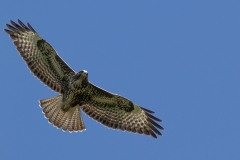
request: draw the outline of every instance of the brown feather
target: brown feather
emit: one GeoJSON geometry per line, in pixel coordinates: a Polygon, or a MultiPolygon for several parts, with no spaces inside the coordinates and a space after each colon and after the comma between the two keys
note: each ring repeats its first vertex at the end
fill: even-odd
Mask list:
{"type": "Polygon", "coordinates": [[[28,22],[26,27],[19,19],[18,24],[11,20],[10,23],[13,25],[5,24],[10,30],[5,29],[4,31],[14,40],[14,44],[22,57],[26,62],[28,66],[32,73],[36,76],[44,83],[49,87],[55,91],[61,93],[63,93],[66,86],[70,80],[65,78],[63,82],[63,77],[70,77],[76,73],[60,58],[56,52],[51,46],[50,44],[41,38],[28,22]],[[34,71],[37,69],[38,73],[34,71]],[[34,63],[28,63],[32,61],[34,63]],[[43,55],[47,53],[47,55],[43,55]]]}

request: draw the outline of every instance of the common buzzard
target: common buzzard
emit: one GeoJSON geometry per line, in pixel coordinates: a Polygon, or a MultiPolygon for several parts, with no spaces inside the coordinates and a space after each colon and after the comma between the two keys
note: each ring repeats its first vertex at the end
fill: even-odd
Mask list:
{"type": "Polygon", "coordinates": [[[116,94],[113,94],[98,87],[89,82],[88,77],[88,72],[84,70],[77,72],[73,71],[59,56],[53,48],[48,42],[41,38],[39,34],[33,29],[29,23],[25,24],[18,20],[18,24],[10,20],[11,25],[7,24],[5,25],[11,30],[5,29],[3,30],[14,40],[14,44],[30,70],[36,77],[53,90],[59,93],[59,95],[55,97],[40,100],[39,102],[45,116],[49,121],[51,123],[58,128],[62,128],[63,132],[67,130],[70,132],[74,131],[76,132],[86,130],[81,114],[80,109],[90,117],[108,127],[114,129],[136,133],[150,135],[155,138],[157,138],[156,134],[162,135],[157,129],[163,130],[164,128],[159,125],[155,121],[161,122],[161,120],[153,116],[153,111],[146,109],[135,104],[131,101],[123,97],[116,94]]]}

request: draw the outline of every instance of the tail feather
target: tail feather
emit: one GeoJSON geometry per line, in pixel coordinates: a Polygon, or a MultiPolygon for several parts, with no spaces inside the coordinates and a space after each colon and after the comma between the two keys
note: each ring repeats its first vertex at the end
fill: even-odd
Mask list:
{"type": "MultiPolygon", "coordinates": [[[[81,121],[81,116],[77,116],[76,119],[75,124],[76,122],[75,127],[75,128],[73,129],[78,130],[84,126],[84,124],[82,120],[81,121]]],[[[80,114],[81,115],[80,109],[79,111],[78,109],[75,113],[77,114],[75,115],[79,115],[80,114]]]]}
{"type": "Polygon", "coordinates": [[[58,129],[59,128],[61,127],[61,122],[64,116],[64,111],[60,110],[59,111],[54,122],[56,123],[54,123],[58,129]]]}
{"type": "Polygon", "coordinates": [[[84,123],[82,119],[81,113],[79,108],[76,108],[74,112],[74,114],[71,121],[70,126],[71,124],[73,128],[71,129],[75,130],[73,131],[78,130],[84,127],[84,123]]]}
{"type": "MultiPolygon", "coordinates": [[[[78,116],[76,116],[76,119],[74,123],[74,128],[72,129],[77,130],[79,130],[77,129],[81,127],[79,126],[80,124],[78,120],[78,116]]],[[[78,114],[76,111],[75,114],[78,114]]]]}
{"type": "Polygon", "coordinates": [[[63,112],[62,118],[59,120],[59,123],[57,123],[57,127],[59,127],[60,129],[61,125],[62,127],[67,118],[66,114],[63,112]]]}
{"type": "Polygon", "coordinates": [[[68,113],[64,113],[66,114],[64,115],[66,119],[65,120],[62,125],[62,130],[65,131],[68,129],[68,125],[71,119],[71,116],[69,112],[66,112],[68,113]]]}
{"type": "Polygon", "coordinates": [[[60,128],[64,131],[68,130],[69,132],[76,131],[74,132],[82,131],[86,129],[81,115],[79,106],[76,106],[71,108],[67,111],[63,111],[61,108],[62,104],[62,95],[60,95],[55,97],[41,100],[39,101],[40,103],[40,107],[43,108],[43,112],[45,116],[49,121],[49,123],[52,123],[55,127],[60,128]]]}
{"type": "Polygon", "coordinates": [[[57,108],[58,103],[61,98],[61,96],[57,96],[57,97],[50,98],[48,99],[40,100],[40,105],[42,109],[43,107],[43,113],[44,113],[46,118],[52,117],[51,116],[53,113],[57,108]]]}
{"type": "Polygon", "coordinates": [[[77,122],[77,118],[76,120],[77,115],[75,114],[78,112],[75,111],[72,116],[69,126],[69,131],[73,131],[75,127],[75,126],[78,124],[74,122],[77,122]]]}

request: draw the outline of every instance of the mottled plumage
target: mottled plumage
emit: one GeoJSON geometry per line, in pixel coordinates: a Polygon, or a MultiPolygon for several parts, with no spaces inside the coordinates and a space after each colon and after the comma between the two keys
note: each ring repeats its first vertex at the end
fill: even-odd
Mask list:
{"type": "Polygon", "coordinates": [[[156,138],[158,137],[154,134],[162,135],[157,129],[163,130],[163,128],[158,124],[155,121],[161,122],[162,121],[152,115],[154,112],[136,105],[131,101],[123,97],[106,91],[92,84],[88,80],[88,75],[87,71],[83,70],[79,72],[74,72],[59,56],[50,44],[40,37],[30,24],[24,25],[19,19],[17,24],[11,20],[11,25],[7,24],[5,25],[11,30],[4,29],[5,32],[9,34],[14,41],[15,46],[26,63],[31,72],[46,85],[61,95],[56,96],[56,97],[40,100],[40,106],[43,110],[44,115],[49,121],[51,123],[58,128],[62,128],[62,130],[71,132],[73,131],[78,132],[86,129],[81,114],[80,109],[90,117],[110,128],[142,134],[150,135],[156,138]]]}

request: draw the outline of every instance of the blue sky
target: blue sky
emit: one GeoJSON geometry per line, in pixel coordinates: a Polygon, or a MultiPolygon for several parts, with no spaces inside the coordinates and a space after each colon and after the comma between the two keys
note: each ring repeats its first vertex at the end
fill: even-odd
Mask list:
{"type": "Polygon", "coordinates": [[[96,85],[111,92],[119,94],[146,108],[155,111],[155,115],[164,121],[160,123],[165,129],[162,136],[156,140],[151,137],[113,130],[109,129],[94,121],[83,113],[83,117],[87,130],[81,133],[67,133],[55,128],[47,122],[38,104],[38,100],[58,95],[49,89],[33,76],[29,71],[5,32],[0,32],[1,53],[0,58],[1,81],[0,132],[0,159],[71,159],[75,158],[88,159],[112,159],[116,160],[129,159],[156,159],[171,160],[182,159],[186,160],[219,159],[240,159],[240,120],[239,116],[240,112],[240,18],[240,1],[235,0],[229,1],[206,0],[198,1],[191,0],[175,1],[74,1],[66,3],[66,1],[31,1],[27,0],[17,1],[9,0],[0,2],[0,25],[3,30],[10,19],[14,20],[21,19],[24,23],[29,22],[39,34],[51,44],[65,61],[76,71],[86,69],[89,74],[89,80],[96,85]]]}

